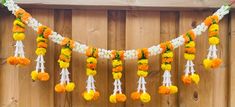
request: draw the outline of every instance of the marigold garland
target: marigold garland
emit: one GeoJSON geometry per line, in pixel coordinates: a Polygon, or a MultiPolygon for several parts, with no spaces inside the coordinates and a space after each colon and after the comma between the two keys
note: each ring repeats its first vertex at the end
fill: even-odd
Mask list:
{"type": "Polygon", "coordinates": [[[100,94],[97,90],[96,92],[95,85],[95,81],[93,76],[95,76],[97,72],[96,70],[97,64],[98,53],[98,49],[96,48],[90,47],[86,50],[86,54],[88,58],[87,57],[87,62],[86,66],[87,66],[86,70],[86,74],[88,77],[87,81],[86,81],[87,83],[86,90],[87,91],[83,92],[83,98],[87,101],[97,100],[100,95],[100,94]]]}
{"type": "Polygon", "coordinates": [[[164,72],[163,77],[163,79],[162,86],[160,86],[158,92],[161,94],[173,94],[178,92],[178,88],[176,86],[172,85],[171,77],[171,73],[170,73],[172,68],[171,64],[173,61],[173,56],[174,56],[173,52],[173,48],[174,48],[172,44],[170,43],[172,42],[167,42],[160,44],[160,45],[163,50],[162,51],[162,62],[161,67],[164,72]]]}
{"type": "Polygon", "coordinates": [[[62,70],[60,74],[61,76],[60,83],[55,86],[55,91],[59,93],[70,92],[74,90],[75,86],[76,85],[72,82],[70,82],[68,67],[70,66],[70,62],[73,46],[74,48],[74,41],[67,38],[65,38],[61,44],[63,46],[61,50],[61,54],[60,54],[58,62],[60,67],[62,70]]]}
{"type": "Polygon", "coordinates": [[[209,40],[208,40],[210,45],[208,54],[206,59],[203,60],[203,64],[206,69],[216,68],[220,66],[222,62],[222,61],[217,55],[217,51],[218,51],[216,46],[219,45],[220,41],[219,36],[219,28],[218,21],[219,23],[218,16],[216,15],[212,15],[214,16],[209,16],[204,22],[208,27],[209,25],[209,31],[208,29],[209,35],[209,40]]]}
{"type": "Polygon", "coordinates": [[[195,35],[193,31],[191,30],[184,35],[185,41],[185,50],[184,57],[187,61],[186,65],[185,66],[184,74],[181,79],[182,80],[184,84],[191,84],[193,81],[197,85],[200,80],[200,78],[198,74],[195,74],[194,64],[193,61],[195,58],[196,49],[195,46],[196,45],[195,40],[195,35]]]}
{"type": "Polygon", "coordinates": [[[38,56],[36,60],[36,68],[35,70],[31,72],[31,77],[33,81],[37,80],[37,79],[41,81],[45,81],[49,80],[49,74],[45,72],[45,68],[44,63],[45,63],[44,58],[45,53],[46,55],[46,50],[48,46],[48,38],[49,36],[52,32],[53,31],[49,28],[45,26],[39,26],[38,29],[38,36],[36,40],[37,44],[37,48],[35,52],[37,55],[38,56]],[[39,71],[40,69],[40,73],[39,71]]]}
{"type": "Polygon", "coordinates": [[[18,9],[20,10],[16,11],[15,16],[16,14],[16,18],[13,23],[13,30],[12,28],[13,34],[13,38],[16,42],[14,56],[12,56],[7,59],[7,63],[11,64],[12,65],[20,65],[24,66],[29,64],[30,62],[31,61],[27,58],[25,58],[24,46],[22,41],[25,39],[25,25],[26,27],[25,23],[26,19],[30,17],[31,16],[22,9],[18,9]]]}
{"type": "Polygon", "coordinates": [[[134,100],[139,100],[144,103],[148,103],[151,99],[151,98],[150,94],[146,92],[146,88],[145,83],[146,85],[145,77],[147,77],[148,73],[148,67],[149,69],[148,60],[149,53],[147,48],[142,48],[144,49],[139,49],[137,50],[138,60],[138,68],[137,75],[139,76],[138,85],[137,91],[133,92],[132,91],[131,98],[134,100]]]}
{"type": "Polygon", "coordinates": [[[112,70],[113,79],[115,80],[113,84],[114,84],[114,88],[113,93],[114,94],[110,95],[109,100],[111,103],[124,102],[126,101],[126,95],[122,93],[122,89],[121,86],[122,84],[120,78],[121,80],[123,68],[124,52],[122,51],[114,51],[113,49],[112,53],[112,57],[111,55],[112,61],[112,65],[113,69],[112,70]]]}

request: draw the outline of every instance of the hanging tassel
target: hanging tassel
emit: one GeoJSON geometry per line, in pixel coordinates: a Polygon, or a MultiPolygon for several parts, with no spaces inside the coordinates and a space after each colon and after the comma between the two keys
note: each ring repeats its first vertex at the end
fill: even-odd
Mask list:
{"type": "Polygon", "coordinates": [[[195,41],[195,35],[193,31],[192,30],[190,31],[184,35],[185,41],[185,50],[184,57],[187,61],[186,62],[184,73],[184,74],[181,79],[182,80],[184,84],[191,84],[193,81],[195,84],[199,84],[197,83],[201,80],[200,79],[199,75],[195,73],[194,65],[193,61],[195,58],[195,53],[196,51],[195,44],[196,46],[195,41]]]}
{"type": "Polygon", "coordinates": [[[217,50],[218,52],[217,47],[218,46],[220,42],[219,35],[219,28],[218,21],[219,23],[218,16],[214,15],[209,17],[204,21],[208,27],[209,25],[209,40],[208,40],[210,45],[208,50],[208,54],[206,59],[203,60],[203,64],[206,69],[217,68],[221,65],[222,61],[219,57],[218,59],[217,50]]]}
{"type": "Polygon", "coordinates": [[[83,97],[86,101],[97,100],[100,95],[101,94],[97,91],[96,90],[94,77],[92,76],[95,76],[97,72],[96,69],[97,63],[98,53],[98,49],[96,48],[90,47],[86,50],[86,54],[88,58],[87,59],[87,65],[86,74],[88,77],[87,81],[85,82],[87,83],[86,90],[87,91],[83,92],[83,97]]]}
{"type": "Polygon", "coordinates": [[[13,25],[13,39],[16,41],[15,48],[14,56],[12,56],[7,59],[7,63],[11,64],[12,65],[17,65],[24,66],[29,64],[30,62],[31,61],[27,58],[25,58],[24,46],[22,41],[25,39],[25,23],[22,22],[20,18],[21,17],[17,17],[14,22],[13,25]]]}
{"type": "Polygon", "coordinates": [[[38,29],[38,36],[36,41],[37,43],[37,48],[35,52],[38,55],[36,61],[36,68],[35,70],[31,72],[31,77],[33,81],[34,79],[34,81],[38,79],[38,80],[43,81],[48,81],[50,76],[49,75],[49,74],[45,72],[45,69],[44,62],[45,64],[44,57],[46,53],[46,50],[48,46],[48,38],[49,36],[52,32],[53,31],[49,28],[45,26],[39,26],[38,29]]]}
{"type": "Polygon", "coordinates": [[[70,62],[71,58],[72,50],[74,47],[74,41],[71,40],[67,38],[64,38],[64,39],[61,44],[64,47],[62,47],[60,56],[58,62],[60,66],[61,70],[62,68],[60,75],[61,75],[60,82],[60,83],[55,86],[55,91],[59,93],[70,92],[74,90],[75,86],[75,84],[74,83],[70,81],[69,74],[70,74],[68,70],[69,66],[70,66],[70,62]]]}
{"type": "Polygon", "coordinates": [[[148,59],[149,53],[147,48],[145,48],[137,50],[138,58],[138,69],[137,74],[139,77],[137,91],[132,93],[131,96],[132,99],[135,100],[139,100],[144,103],[148,103],[151,99],[151,96],[146,91],[146,86],[145,86],[146,84],[145,77],[147,77],[148,73],[148,67],[149,69],[148,63],[148,59]]]}
{"type": "Polygon", "coordinates": [[[111,55],[112,61],[112,67],[113,65],[112,73],[114,81],[113,86],[114,84],[114,88],[113,93],[111,96],[110,94],[109,101],[112,103],[125,102],[127,98],[126,99],[126,95],[122,93],[122,89],[121,86],[122,84],[120,78],[121,80],[123,68],[124,52],[122,51],[112,51],[111,55]]]}
{"type": "Polygon", "coordinates": [[[164,72],[163,77],[163,79],[162,86],[160,86],[158,92],[161,94],[173,94],[178,92],[178,88],[176,86],[172,85],[171,76],[171,68],[172,68],[171,64],[173,61],[173,56],[174,56],[173,52],[172,52],[174,48],[172,44],[169,42],[164,43],[160,44],[160,46],[162,50],[162,63],[161,67],[164,72]]]}

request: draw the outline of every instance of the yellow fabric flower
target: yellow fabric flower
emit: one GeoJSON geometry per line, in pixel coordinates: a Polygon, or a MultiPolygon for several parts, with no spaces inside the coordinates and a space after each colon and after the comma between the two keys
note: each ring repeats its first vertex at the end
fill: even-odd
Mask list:
{"type": "Polygon", "coordinates": [[[186,44],[186,47],[192,47],[190,48],[195,47],[195,42],[194,41],[190,41],[190,42],[186,44]]]}
{"type": "Polygon", "coordinates": [[[38,78],[38,72],[34,70],[34,71],[31,72],[31,76],[32,80],[37,80],[38,78]]]}
{"type": "Polygon", "coordinates": [[[220,30],[219,29],[219,25],[217,24],[212,24],[209,28],[209,32],[216,31],[220,30]]]}
{"type": "Polygon", "coordinates": [[[97,64],[97,59],[93,57],[89,57],[88,59],[87,57],[87,63],[90,63],[97,64]]]}
{"type": "Polygon", "coordinates": [[[198,74],[193,74],[190,76],[192,80],[195,84],[198,84],[200,80],[200,78],[198,74]]]}
{"type": "Polygon", "coordinates": [[[87,101],[91,101],[93,98],[95,94],[96,93],[92,90],[88,91],[90,92],[85,91],[83,94],[83,98],[87,101]]]}
{"type": "Polygon", "coordinates": [[[173,94],[177,93],[178,92],[178,88],[175,86],[171,86],[169,87],[170,89],[170,93],[173,94]]]}
{"type": "Polygon", "coordinates": [[[122,65],[122,61],[120,60],[113,60],[112,63],[113,68],[114,67],[121,66],[122,65]]]}
{"type": "Polygon", "coordinates": [[[68,62],[64,62],[60,60],[58,60],[60,67],[61,68],[68,68],[70,64],[68,62]]]}
{"type": "Polygon", "coordinates": [[[17,25],[23,28],[25,28],[25,24],[22,22],[18,20],[15,20],[13,23],[13,25],[17,25]]]}
{"type": "Polygon", "coordinates": [[[166,70],[170,71],[172,67],[171,64],[162,64],[161,66],[162,70],[166,71],[164,70],[166,70]]]}
{"type": "Polygon", "coordinates": [[[220,41],[218,37],[210,37],[209,39],[209,43],[212,45],[216,45],[220,43],[220,41]]]}
{"type": "Polygon", "coordinates": [[[140,96],[140,100],[144,103],[146,103],[150,101],[151,100],[151,96],[147,93],[142,93],[140,96]]]}
{"type": "Polygon", "coordinates": [[[173,52],[166,52],[168,53],[164,53],[163,52],[162,57],[167,57],[172,58],[173,56],[173,52]]]}
{"type": "Polygon", "coordinates": [[[212,61],[209,59],[204,59],[203,62],[203,64],[206,69],[210,69],[212,64],[212,61]]]}
{"type": "Polygon", "coordinates": [[[67,84],[66,87],[66,91],[69,92],[73,91],[75,87],[75,84],[72,82],[71,82],[67,84]]]}
{"type": "Polygon", "coordinates": [[[146,77],[148,74],[148,72],[146,71],[138,70],[137,73],[138,76],[142,77],[146,77]]]}
{"type": "Polygon", "coordinates": [[[97,71],[95,70],[94,70],[87,68],[86,70],[86,74],[87,76],[92,75],[92,76],[96,75],[97,71]]]}
{"type": "Polygon", "coordinates": [[[117,103],[116,96],[117,95],[110,95],[109,100],[111,103],[117,103]]]}
{"type": "Polygon", "coordinates": [[[17,41],[18,40],[24,40],[25,38],[25,34],[23,33],[14,33],[13,35],[13,39],[17,41]]]}
{"type": "Polygon", "coordinates": [[[72,51],[68,48],[62,48],[61,51],[62,54],[69,56],[71,56],[72,51]]]}
{"type": "Polygon", "coordinates": [[[195,54],[192,54],[184,53],[184,58],[188,60],[194,60],[195,58],[195,54]]]}
{"type": "Polygon", "coordinates": [[[120,72],[112,72],[113,78],[113,79],[117,80],[115,79],[120,79],[122,77],[122,73],[120,72]]]}
{"type": "Polygon", "coordinates": [[[44,48],[37,48],[35,52],[37,55],[45,55],[46,51],[46,49],[44,48]]]}
{"type": "Polygon", "coordinates": [[[138,64],[148,64],[148,60],[146,59],[140,59],[142,60],[138,60],[138,64]]]}

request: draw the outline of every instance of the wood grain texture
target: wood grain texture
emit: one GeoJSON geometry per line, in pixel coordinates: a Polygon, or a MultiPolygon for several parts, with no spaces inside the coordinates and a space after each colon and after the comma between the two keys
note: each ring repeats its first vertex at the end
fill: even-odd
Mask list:
{"type": "MultiPolygon", "coordinates": [[[[108,30],[107,16],[108,14],[106,10],[96,10],[98,11],[92,10],[94,11],[88,10],[73,10],[72,13],[72,38],[75,40],[82,41],[82,42],[87,44],[90,46],[95,46],[101,48],[108,48],[108,39],[107,28],[108,30]]],[[[76,53],[73,53],[72,67],[73,73],[74,82],[76,83],[77,87],[73,93],[73,104],[72,102],[73,107],[95,107],[93,106],[107,107],[108,105],[108,97],[109,99],[108,90],[108,72],[107,60],[103,59],[98,59],[98,62],[97,75],[94,77],[96,81],[95,86],[96,84],[96,88],[101,94],[101,95],[98,100],[99,101],[88,102],[83,99],[82,94],[86,89],[86,78],[87,80],[86,71],[86,56],[84,55],[80,55],[76,53]]]]}

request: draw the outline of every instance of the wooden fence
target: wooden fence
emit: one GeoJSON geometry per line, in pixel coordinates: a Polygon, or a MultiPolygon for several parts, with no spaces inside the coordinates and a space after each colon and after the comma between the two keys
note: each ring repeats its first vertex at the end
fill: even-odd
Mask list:
{"type": "MultiPolygon", "coordinates": [[[[113,88],[113,81],[111,72],[111,63],[109,60],[99,59],[98,68],[98,75],[95,76],[97,89],[101,94],[100,100],[93,102],[87,102],[83,100],[82,93],[85,89],[85,82],[87,77],[85,73],[85,56],[77,53],[73,53],[72,60],[72,65],[70,69],[72,79],[76,84],[76,88],[74,92],[66,94],[58,94],[54,92],[54,85],[59,82],[59,77],[60,69],[57,62],[61,47],[51,42],[49,44],[48,52],[46,56],[46,69],[51,75],[50,81],[46,82],[31,82],[30,72],[35,69],[35,62],[33,61],[36,57],[35,53],[36,45],[35,41],[36,37],[36,33],[32,29],[28,28],[26,32],[27,36],[26,40],[24,41],[26,54],[32,61],[31,65],[20,68],[9,65],[6,62],[7,57],[13,54],[14,43],[11,30],[14,16],[2,8],[0,11],[0,107],[235,107],[235,57],[232,56],[235,54],[235,12],[230,13],[220,22],[221,32],[221,43],[219,49],[219,55],[223,60],[223,64],[219,69],[212,71],[207,71],[203,68],[202,61],[206,56],[208,45],[208,41],[207,33],[203,33],[203,35],[197,38],[197,56],[195,61],[196,71],[201,75],[201,80],[198,86],[193,85],[187,86],[183,85],[180,78],[183,73],[185,61],[183,57],[183,46],[175,50],[175,54],[172,73],[174,84],[179,87],[179,93],[174,95],[158,95],[157,90],[161,83],[163,73],[160,69],[160,56],[155,56],[150,58],[150,74],[147,78],[147,91],[151,94],[152,98],[151,102],[146,104],[130,100],[130,93],[136,89],[137,85],[137,77],[136,73],[137,67],[136,60],[131,60],[125,61],[125,75],[122,79],[123,83],[123,88],[128,98],[127,103],[115,104],[111,104],[108,100],[113,88]]],[[[201,10],[197,9],[177,10],[168,11],[155,9],[149,10],[124,10],[102,9],[70,9],[38,8],[31,7],[27,9],[32,15],[42,23],[52,28],[64,36],[69,37],[86,44],[108,49],[133,49],[148,47],[174,38],[199,24],[208,16],[212,14],[215,10],[201,10]]]]}

